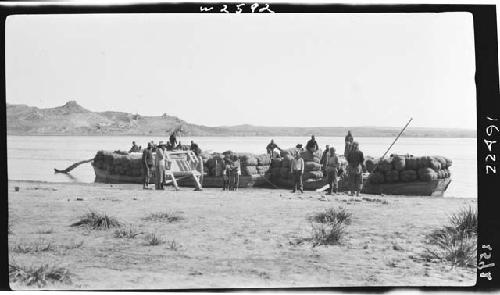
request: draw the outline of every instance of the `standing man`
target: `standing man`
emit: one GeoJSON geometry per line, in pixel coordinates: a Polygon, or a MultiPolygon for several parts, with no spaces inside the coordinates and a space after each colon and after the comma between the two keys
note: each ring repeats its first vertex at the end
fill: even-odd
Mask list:
{"type": "Polygon", "coordinates": [[[293,192],[294,194],[298,188],[303,194],[303,183],[302,181],[304,169],[304,161],[301,156],[302,155],[298,152],[297,152],[294,159],[292,159],[290,167],[292,175],[293,175],[294,183],[294,187],[293,192]]]}
{"type": "Polygon", "coordinates": [[[130,150],[129,149],[129,153],[134,152],[140,152],[140,147],[138,146],[137,145],[134,140],[132,143],[132,146],[130,150]]]}
{"type": "Polygon", "coordinates": [[[173,151],[176,148],[177,144],[177,140],[176,131],[173,131],[171,134],[169,139],[170,145],[173,151]]]}
{"type": "Polygon", "coordinates": [[[348,134],[345,137],[345,146],[344,155],[347,159],[347,157],[352,148],[353,141],[353,137],[350,130],[348,130],[348,134]]]}
{"type": "Polygon", "coordinates": [[[359,146],[358,142],[352,142],[352,149],[349,153],[347,157],[348,165],[347,169],[348,173],[350,188],[350,194],[351,196],[355,193],[358,197],[360,192],[362,184],[362,166],[364,159],[363,153],[359,150],[359,146]]]}
{"type": "Polygon", "coordinates": [[[163,190],[164,188],[164,184],[163,186],[164,181],[165,161],[165,146],[163,141],[160,141],[157,148],[155,158],[156,173],[155,176],[155,189],[158,190],[163,190]]]}
{"type": "Polygon", "coordinates": [[[332,146],[329,150],[329,154],[326,163],[326,168],[328,183],[330,185],[328,195],[332,195],[332,192],[337,193],[338,187],[338,182],[337,178],[338,174],[339,162],[337,155],[335,154],[335,150],[332,146]]]}
{"type": "Polygon", "coordinates": [[[273,139],[271,139],[270,143],[266,146],[266,151],[267,153],[270,157],[271,160],[273,158],[273,154],[275,149],[279,147],[275,144],[273,139]]]}
{"type": "Polygon", "coordinates": [[[237,155],[233,155],[231,156],[232,164],[231,162],[230,181],[230,190],[232,190],[237,191],[239,186],[239,180],[241,173],[241,169],[240,160],[239,160],[237,155]]]}
{"type": "Polygon", "coordinates": [[[313,153],[319,149],[319,147],[315,139],[315,137],[316,136],[312,135],[310,140],[307,142],[306,146],[306,150],[308,150],[313,153]]]}
{"type": "Polygon", "coordinates": [[[142,158],[142,162],[143,184],[143,189],[148,189],[149,187],[149,180],[151,176],[151,171],[153,167],[153,165],[152,144],[148,142],[148,147],[143,151],[142,158]]]}
{"type": "Polygon", "coordinates": [[[321,158],[320,163],[322,166],[322,171],[326,171],[327,162],[330,152],[330,146],[328,145],[326,145],[325,149],[321,158]]]}

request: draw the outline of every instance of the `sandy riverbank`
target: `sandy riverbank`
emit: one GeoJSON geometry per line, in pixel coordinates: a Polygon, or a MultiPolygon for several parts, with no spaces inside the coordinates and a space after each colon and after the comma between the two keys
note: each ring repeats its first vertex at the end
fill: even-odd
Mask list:
{"type": "MultiPolygon", "coordinates": [[[[71,274],[71,285],[49,285],[48,288],[80,289],[215,288],[356,286],[469,286],[475,284],[476,272],[474,268],[452,267],[448,264],[429,261],[421,258],[426,246],[425,236],[433,230],[446,224],[449,215],[468,205],[476,209],[477,199],[377,196],[364,195],[356,199],[343,194],[324,198],[322,193],[312,192],[293,194],[286,190],[258,189],[242,189],[237,192],[223,192],[218,189],[206,189],[202,192],[195,192],[188,188],[176,192],[169,188],[163,192],[143,190],[138,185],[68,184],[10,181],[8,198],[10,231],[9,238],[9,260],[20,266],[38,266],[46,264],[67,268],[71,274]],[[341,245],[312,247],[311,242],[296,243],[301,239],[311,237],[311,224],[307,217],[324,209],[341,206],[352,212],[352,223],[346,227],[347,233],[341,245]],[[117,218],[127,229],[130,224],[141,233],[133,239],[114,238],[114,230],[92,230],[69,226],[90,210],[96,210],[117,218]],[[175,212],[183,219],[176,222],[153,221],[142,219],[155,212],[175,212]],[[51,249],[44,251],[12,251],[17,247],[34,243],[51,244],[51,249]],[[146,245],[145,238],[146,233],[154,233],[168,242],[155,246],[146,245]]],[[[26,289],[25,285],[11,284],[13,289],[26,289]]]]}

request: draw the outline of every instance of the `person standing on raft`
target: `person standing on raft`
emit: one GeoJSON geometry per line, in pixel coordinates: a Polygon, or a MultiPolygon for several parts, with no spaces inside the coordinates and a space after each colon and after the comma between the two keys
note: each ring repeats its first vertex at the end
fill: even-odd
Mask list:
{"type": "Polygon", "coordinates": [[[331,195],[333,191],[336,195],[338,188],[338,181],[337,179],[338,175],[339,161],[337,155],[336,156],[334,147],[329,148],[329,153],[326,162],[326,170],[329,187],[329,190],[327,194],[331,195]]]}
{"type": "Polygon", "coordinates": [[[153,165],[152,144],[148,142],[148,147],[143,151],[142,158],[142,162],[143,184],[143,189],[148,189],[149,187],[149,180],[151,176],[151,172],[153,167],[153,165]]]}
{"type": "Polygon", "coordinates": [[[279,150],[279,147],[275,144],[273,139],[272,138],[270,142],[266,147],[266,151],[270,158],[271,160],[273,157],[274,151],[277,147],[279,150]]]}
{"type": "Polygon", "coordinates": [[[347,157],[348,166],[347,169],[349,179],[350,195],[354,195],[354,192],[358,197],[360,192],[362,184],[362,167],[364,160],[363,153],[359,150],[359,146],[358,142],[352,142],[352,148],[347,157]]]}
{"type": "Polygon", "coordinates": [[[319,149],[319,147],[315,139],[315,137],[316,136],[312,135],[310,140],[307,142],[306,146],[306,150],[311,151],[309,152],[313,153],[319,149]]]}
{"type": "Polygon", "coordinates": [[[134,140],[132,143],[132,146],[130,150],[129,149],[129,153],[134,152],[139,152],[141,151],[141,147],[136,144],[134,140]]]}
{"type": "Polygon", "coordinates": [[[164,183],[165,161],[165,146],[163,141],[160,141],[156,150],[155,161],[156,172],[155,175],[155,189],[158,190],[163,190],[164,188],[164,183]]]}
{"type": "Polygon", "coordinates": [[[293,176],[294,182],[294,188],[292,192],[295,193],[298,188],[303,194],[303,181],[302,181],[304,170],[304,161],[301,156],[300,152],[296,152],[294,160],[293,158],[290,165],[291,172],[293,176]]]}
{"type": "Polygon", "coordinates": [[[350,130],[348,130],[348,134],[345,137],[345,146],[344,155],[347,159],[347,157],[352,148],[353,141],[353,137],[350,130]]]}

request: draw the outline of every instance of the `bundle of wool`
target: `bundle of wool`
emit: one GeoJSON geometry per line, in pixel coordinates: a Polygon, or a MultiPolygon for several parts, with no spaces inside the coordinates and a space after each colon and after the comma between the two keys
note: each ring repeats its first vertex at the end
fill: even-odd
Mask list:
{"type": "Polygon", "coordinates": [[[438,176],[437,175],[437,174],[433,169],[429,168],[420,168],[418,171],[418,178],[423,181],[427,181],[436,180],[438,176]]]}
{"type": "Polygon", "coordinates": [[[401,156],[397,155],[393,157],[392,158],[392,164],[395,170],[400,171],[404,170],[405,168],[405,161],[406,161],[404,156],[401,156]]]}
{"type": "Polygon", "coordinates": [[[248,154],[244,154],[240,156],[239,157],[241,164],[241,165],[252,166],[257,166],[258,164],[258,159],[254,155],[248,154]]]}
{"type": "Polygon", "coordinates": [[[242,166],[242,175],[246,176],[250,176],[256,174],[258,174],[258,170],[257,170],[256,166],[242,166]]]}
{"type": "Polygon", "coordinates": [[[384,172],[391,171],[393,167],[391,158],[385,158],[381,160],[380,160],[378,164],[378,170],[384,172]]]}
{"type": "Polygon", "coordinates": [[[402,171],[401,171],[399,177],[401,181],[406,182],[416,181],[417,179],[417,172],[414,170],[404,170],[402,171]]]}
{"type": "Polygon", "coordinates": [[[429,168],[430,168],[437,172],[437,171],[441,170],[441,165],[439,161],[435,158],[433,157],[429,157],[429,168]]]}
{"type": "Polygon", "coordinates": [[[290,167],[290,164],[293,158],[291,155],[286,155],[284,156],[283,157],[281,163],[281,167],[286,168],[290,167]]]}
{"type": "Polygon", "coordinates": [[[305,172],[314,171],[320,171],[322,169],[322,165],[318,163],[312,162],[305,162],[304,166],[304,170],[305,172]]]}
{"type": "Polygon", "coordinates": [[[262,155],[257,155],[256,158],[259,166],[271,165],[271,160],[269,156],[270,155],[264,154],[260,154],[262,155]]]}
{"type": "Polygon", "coordinates": [[[290,170],[287,168],[281,168],[279,169],[280,175],[280,177],[284,179],[286,179],[290,177],[290,170]]]}
{"type": "Polygon", "coordinates": [[[271,175],[273,179],[279,179],[281,176],[280,172],[282,168],[277,167],[270,169],[271,171],[271,175]]]}
{"type": "Polygon", "coordinates": [[[307,151],[302,152],[301,155],[301,156],[305,162],[311,162],[320,163],[321,157],[322,156],[320,151],[311,152],[306,150],[307,151]]]}
{"type": "Polygon", "coordinates": [[[364,165],[366,168],[367,172],[373,172],[373,171],[377,164],[378,166],[378,159],[375,159],[371,157],[367,157],[365,161],[364,165]]]}
{"type": "Polygon", "coordinates": [[[383,173],[379,172],[374,172],[370,174],[368,180],[369,178],[369,182],[373,184],[381,184],[385,182],[385,178],[383,173]]]}
{"type": "Polygon", "coordinates": [[[405,169],[410,170],[416,170],[418,169],[417,162],[417,158],[411,157],[406,157],[405,160],[405,169]]]}
{"type": "Polygon", "coordinates": [[[309,172],[304,172],[303,177],[304,180],[311,179],[319,179],[323,178],[323,172],[321,171],[307,171],[309,172]]]}
{"type": "Polygon", "coordinates": [[[270,166],[274,168],[275,167],[281,167],[282,159],[283,158],[274,158],[271,160],[271,164],[270,166]]]}
{"type": "Polygon", "coordinates": [[[384,174],[385,182],[388,183],[394,183],[399,181],[399,171],[395,170],[389,170],[391,171],[386,171],[384,174]]]}

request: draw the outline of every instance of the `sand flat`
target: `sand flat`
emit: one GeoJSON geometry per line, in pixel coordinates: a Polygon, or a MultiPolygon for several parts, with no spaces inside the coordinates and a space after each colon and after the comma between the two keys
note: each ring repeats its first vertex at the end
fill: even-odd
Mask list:
{"type": "MultiPolygon", "coordinates": [[[[322,193],[312,192],[293,194],[286,190],[260,189],[241,189],[236,192],[224,192],[219,189],[206,189],[202,192],[195,192],[188,187],[176,192],[169,187],[166,191],[144,190],[138,185],[71,184],[13,181],[9,181],[9,220],[12,232],[9,236],[10,261],[22,266],[35,266],[46,264],[64,267],[70,270],[72,283],[68,285],[50,285],[46,288],[65,289],[139,289],[293,287],[378,286],[470,286],[476,283],[476,269],[468,267],[452,267],[447,263],[424,260],[422,256],[426,246],[425,236],[433,230],[446,224],[449,216],[465,206],[477,207],[477,199],[386,196],[362,195],[359,199],[342,194],[325,199],[322,193]],[[311,237],[311,224],[307,217],[328,208],[341,206],[352,212],[352,223],[346,226],[347,233],[341,245],[313,247],[307,239],[311,237]],[[69,226],[90,210],[96,210],[117,218],[126,228],[130,225],[142,233],[133,239],[119,239],[114,237],[114,230],[92,230],[69,226]],[[50,242],[54,249],[35,253],[18,253],[11,251],[14,246],[39,242],[50,242]],[[172,223],[142,219],[154,212],[175,212],[184,219],[172,223]],[[147,245],[144,236],[153,233],[165,240],[164,244],[153,246],[147,245]]],[[[24,285],[12,284],[13,289],[26,289],[24,285]]]]}

